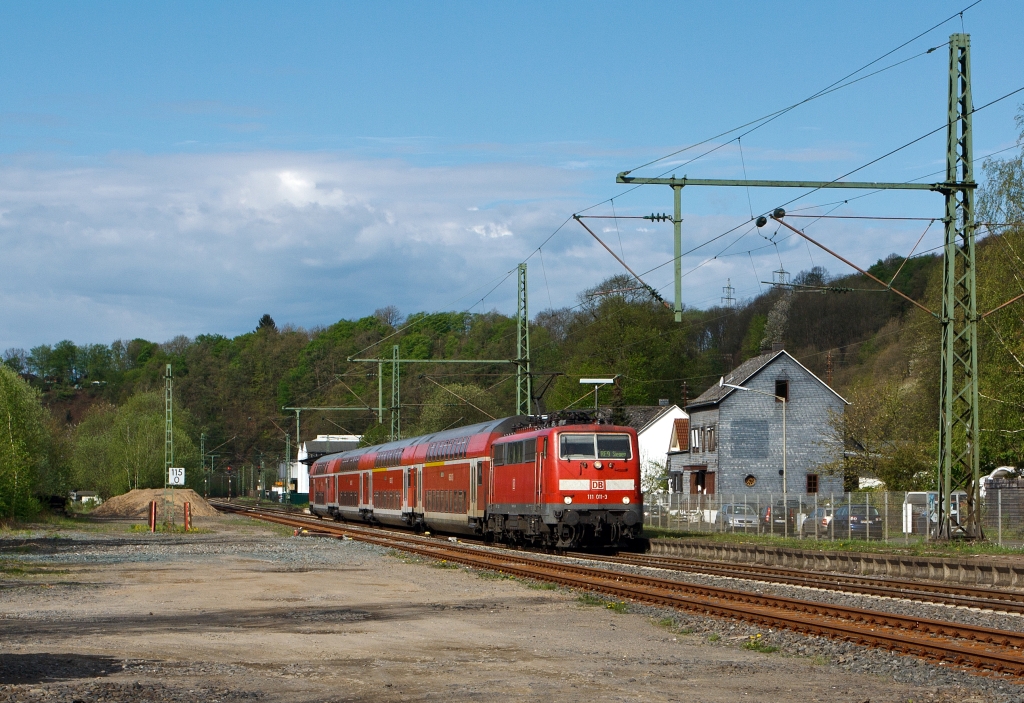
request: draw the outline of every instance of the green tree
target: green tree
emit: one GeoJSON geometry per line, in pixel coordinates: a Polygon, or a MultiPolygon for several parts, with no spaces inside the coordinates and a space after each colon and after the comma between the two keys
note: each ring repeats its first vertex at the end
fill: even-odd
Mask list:
{"type": "MultiPolygon", "coordinates": [[[[137,488],[155,488],[164,486],[164,453],[165,423],[163,395],[160,391],[137,393],[119,408],[109,404],[96,406],[75,430],[73,455],[74,479],[78,488],[94,490],[106,498],[137,488]]],[[[176,404],[174,410],[174,464],[186,468],[187,485],[199,485],[201,481],[200,457],[191,437],[192,423],[190,415],[176,404]]]]}
{"type": "Polygon", "coordinates": [[[864,383],[853,389],[848,398],[851,402],[843,414],[833,413],[829,419],[830,434],[824,445],[835,449],[831,461],[821,467],[824,473],[842,474],[855,486],[856,477],[877,478],[883,482],[887,490],[906,491],[929,487],[934,479],[934,430],[930,421],[927,402],[914,378],[884,380],[879,383],[864,383]]]}
{"type": "Polygon", "coordinates": [[[50,449],[49,433],[47,427],[47,415],[41,404],[38,393],[9,368],[0,365],[0,517],[11,518],[26,518],[38,511],[39,505],[34,496],[40,471],[45,467],[50,449]]]}
{"type": "Polygon", "coordinates": [[[476,386],[455,383],[436,388],[427,397],[427,401],[420,416],[420,421],[416,432],[424,434],[486,421],[502,415],[501,411],[497,408],[493,398],[483,389],[476,386]]]}

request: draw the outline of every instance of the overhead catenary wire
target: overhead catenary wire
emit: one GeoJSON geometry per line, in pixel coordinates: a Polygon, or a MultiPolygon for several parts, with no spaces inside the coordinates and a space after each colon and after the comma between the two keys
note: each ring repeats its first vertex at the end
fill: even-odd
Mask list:
{"type": "MultiPolygon", "coordinates": [[[[958,16],[979,4],[983,0],[976,0],[957,13],[943,20],[829,85],[804,99],[784,108],[755,119],[649,162],[633,168],[626,173],[648,166],[751,126],[782,115],[808,102],[845,88],[858,82],[874,76],[903,64],[909,61],[931,53],[948,42],[933,47],[921,53],[854,80],[844,83],[848,79],[854,76],[910,44],[958,16]]],[[[640,185],[635,185],[617,194],[579,210],[575,214],[581,214],[638,189],[640,185]]],[[[557,235],[573,217],[569,216],[533,251],[525,258],[528,260],[557,235]]],[[[686,162],[690,163],[720,149],[724,144],[686,162]]]]}
{"type": "MultiPolygon", "coordinates": [[[[869,62],[808,97],[791,105],[709,138],[703,141],[675,151],[631,169],[630,172],[649,166],[672,157],[708,142],[757,123],[781,116],[798,107],[842,87],[842,83],[945,24],[964,13],[979,4],[983,0],[977,0],[958,12],[950,16],[869,62]]],[[[931,53],[936,49],[947,44],[943,43],[926,51],[922,55],[931,53]]],[[[910,59],[899,62],[904,63],[910,59]]]]}

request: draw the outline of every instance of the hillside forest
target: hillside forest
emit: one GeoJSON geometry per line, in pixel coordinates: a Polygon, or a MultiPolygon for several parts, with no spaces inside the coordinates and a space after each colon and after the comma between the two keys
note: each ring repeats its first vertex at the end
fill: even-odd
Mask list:
{"type": "MultiPolygon", "coordinates": [[[[189,485],[199,490],[229,469],[276,477],[289,434],[294,457],[294,415],[283,407],[351,407],[348,411],[302,413],[302,440],[321,434],[362,434],[370,444],[388,439],[390,411],[377,418],[378,382],[383,380],[385,408],[390,402],[391,366],[357,362],[349,358],[390,358],[396,344],[402,358],[428,362],[402,365],[400,384],[402,435],[409,436],[513,414],[516,403],[513,364],[430,364],[431,359],[514,359],[517,328],[513,314],[451,312],[402,314],[392,306],[383,306],[371,316],[310,330],[277,324],[269,314],[254,323],[253,331],[231,338],[215,334],[176,338],[160,343],[143,339],[79,345],[71,341],[5,351],[0,372],[0,406],[5,416],[0,453],[0,519],[31,515],[50,496],[92,489],[104,496],[163,484],[165,366],[173,365],[175,463],[186,467],[189,485]]],[[[859,274],[835,273],[820,267],[794,274],[791,289],[773,288],[729,308],[685,309],[682,324],[642,290],[611,291],[636,288],[633,280],[621,275],[580,293],[575,306],[541,311],[530,321],[536,412],[588,407],[594,392],[579,384],[579,377],[618,375],[617,384],[601,389],[601,405],[648,405],[692,399],[734,367],[777,342],[852,403],[832,425],[849,451],[824,469],[843,473],[855,483],[858,476],[876,477],[893,491],[932,486],[937,448],[940,333],[935,318],[859,274]]],[[[1024,306],[1022,300],[984,318],[978,325],[982,468],[1024,465],[1024,306]]],[[[979,313],[990,310],[1024,291],[1024,149],[1013,158],[986,161],[978,201],[977,293],[979,313]]],[[[942,252],[928,252],[906,259],[896,253],[871,265],[870,273],[932,310],[941,310],[942,252]]]]}

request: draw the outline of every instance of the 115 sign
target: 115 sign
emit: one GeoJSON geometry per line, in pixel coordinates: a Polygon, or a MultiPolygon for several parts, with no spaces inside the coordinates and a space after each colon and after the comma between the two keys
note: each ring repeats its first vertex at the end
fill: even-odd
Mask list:
{"type": "Polygon", "coordinates": [[[168,485],[175,486],[185,486],[185,469],[182,467],[170,467],[168,477],[168,485]]]}

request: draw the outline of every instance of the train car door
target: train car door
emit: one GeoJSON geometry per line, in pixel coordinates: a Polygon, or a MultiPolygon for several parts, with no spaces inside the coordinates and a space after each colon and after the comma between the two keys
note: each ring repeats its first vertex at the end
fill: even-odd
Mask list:
{"type": "Polygon", "coordinates": [[[485,485],[485,478],[488,474],[489,461],[483,460],[478,461],[477,486],[475,494],[475,503],[474,507],[478,511],[478,515],[482,515],[486,507],[486,493],[488,489],[489,481],[485,485]]]}
{"type": "Polygon", "coordinates": [[[470,461],[469,500],[469,504],[468,513],[471,517],[475,516],[477,509],[477,493],[478,479],[481,469],[481,462],[476,460],[470,461]]]}
{"type": "Polygon", "coordinates": [[[335,495],[336,497],[336,476],[327,476],[327,489],[326,504],[332,504],[336,502],[335,495]]]}
{"type": "Polygon", "coordinates": [[[416,468],[415,485],[416,507],[421,509],[421,513],[424,504],[423,499],[423,467],[421,466],[416,468]]]}
{"type": "Polygon", "coordinates": [[[539,513],[541,508],[542,496],[542,479],[543,465],[546,451],[547,441],[545,437],[536,438],[536,454],[534,462],[534,476],[535,486],[534,497],[535,511],[539,513]]]}

